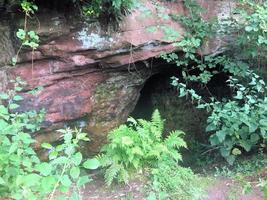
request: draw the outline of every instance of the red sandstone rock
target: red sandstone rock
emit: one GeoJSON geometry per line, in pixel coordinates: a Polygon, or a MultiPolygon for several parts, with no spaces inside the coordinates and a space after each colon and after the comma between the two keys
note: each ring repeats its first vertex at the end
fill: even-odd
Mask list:
{"type": "MultiPolygon", "coordinates": [[[[64,126],[65,122],[86,117],[85,121],[81,121],[81,126],[86,126],[93,140],[92,149],[96,150],[104,140],[107,132],[112,128],[125,121],[135,105],[139,97],[139,93],[146,79],[153,73],[142,61],[158,56],[163,52],[172,52],[177,50],[171,43],[181,40],[184,30],[181,25],[173,21],[168,17],[168,13],[186,14],[182,3],[167,3],[157,2],[165,8],[162,12],[166,17],[160,17],[156,6],[149,1],[143,6],[125,18],[117,32],[103,33],[97,24],[86,24],[73,28],[73,24],[61,17],[55,22],[48,14],[39,17],[41,27],[37,31],[41,35],[49,36],[34,53],[25,51],[20,54],[17,67],[1,68],[0,73],[1,82],[0,89],[4,89],[6,85],[4,80],[10,79],[19,76],[28,83],[27,89],[32,89],[42,85],[43,90],[35,96],[22,93],[26,98],[21,103],[20,110],[38,109],[45,108],[46,112],[44,127],[49,128],[64,126]],[[173,41],[165,37],[164,30],[166,26],[171,28],[180,35],[173,41]],[[152,27],[154,32],[147,31],[152,27]],[[144,9],[149,12],[147,16],[144,9]],[[59,23],[59,27],[54,26],[59,23]]],[[[218,15],[219,10],[217,6],[227,2],[215,1],[199,1],[209,10],[203,17],[207,18],[218,15]]],[[[221,47],[216,43],[210,43],[211,45],[202,49],[202,53],[209,54],[221,47]]],[[[55,140],[59,138],[55,136],[55,140]]]]}

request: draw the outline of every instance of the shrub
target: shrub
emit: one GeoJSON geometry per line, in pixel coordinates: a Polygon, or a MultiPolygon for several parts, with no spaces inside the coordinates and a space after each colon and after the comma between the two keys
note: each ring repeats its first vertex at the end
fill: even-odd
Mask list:
{"type": "Polygon", "coordinates": [[[194,174],[191,169],[179,166],[178,163],[171,160],[165,160],[164,162],[160,162],[157,167],[151,170],[151,182],[149,186],[149,190],[148,200],[154,200],[158,199],[162,200],[164,199],[195,200],[199,200],[204,195],[203,191],[199,185],[199,177],[194,174]]]}
{"type": "Polygon", "coordinates": [[[237,38],[234,42],[234,50],[238,52],[237,57],[245,60],[255,66],[264,67],[265,64],[266,66],[267,52],[267,5],[266,1],[262,1],[242,0],[235,12],[239,14],[239,17],[233,18],[232,24],[235,24],[234,32],[238,32],[237,38]]]}
{"type": "Polygon", "coordinates": [[[131,173],[140,171],[147,167],[156,167],[158,163],[166,159],[178,161],[181,160],[181,156],[177,150],[181,147],[186,147],[185,142],[180,138],[184,133],[180,131],[172,131],[166,139],[162,138],[164,123],[158,110],[154,110],[151,121],[148,121],[141,119],[136,120],[132,118],[128,118],[128,125],[122,125],[110,132],[108,136],[108,144],[101,149],[102,154],[99,157],[102,166],[107,168],[105,171],[105,179],[107,184],[110,185],[115,178],[120,182],[127,182],[131,174],[131,173]]]}
{"type": "Polygon", "coordinates": [[[210,102],[205,102],[202,97],[197,95],[195,91],[191,89],[187,89],[185,85],[177,82],[177,79],[172,83],[180,89],[180,96],[190,96],[198,102],[198,108],[205,108],[210,111],[210,116],[208,117],[206,131],[211,133],[210,138],[211,145],[217,149],[219,149],[222,156],[232,165],[236,157],[244,151],[249,152],[258,144],[262,144],[263,147],[267,139],[267,118],[266,114],[267,108],[267,100],[266,95],[267,88],[264,81],[256,74],[249,69],[246,74],[246,78],[243,79],[242,83],[237,79],[232,77],[228,80],[229,86],[233,91],[233,95],[232,99],[219,101],[214,98],[212,98],[210,102]]]}
{"type": "Polygon", "coordinates": [[[29,200],[42,199],[46,197],[49,199],[53,198],[56,190],[63,192],[67,192],[73,186],[75,186],[71,198],[80,199],[78,189],[91,180],[89,176],[80,170],[87,169],[96,169],[99,164],[96,159],[92,159],[82,162],[83,158],[81,153],[77,151],[78,144],[80,140],[88,141],[86,134],[77,129],[73,130],[69,129],[59,130],[64,139],[64,143],[55,147],[46,143],[41,146],[49,150],[49,160],[46,162],[40,160],[35,151],[31,146],[35,141],[30,135],[40,129],[40,125],[44,112],[31,111],[18,113],[15,109],[19,108],[18,102],[24,98],[16,93],[21,91],[23,83],[18,77],[14,83],[14,90],[10,90],[5,93],[1,93],[0,97],[4,104],[0,104],[0,195],[8,198],[17,199],[25,199],[29,200]]]}

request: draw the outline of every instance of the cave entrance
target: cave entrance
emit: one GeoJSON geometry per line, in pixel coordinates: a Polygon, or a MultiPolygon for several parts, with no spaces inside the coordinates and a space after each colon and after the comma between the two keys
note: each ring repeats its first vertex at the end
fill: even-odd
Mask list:
{"type": "Polygon", "coordinates": [[[173,130],[181,130],[185,132],[188,136],[186,140],[193,137],[200,139],[203,135],[205,129],[206,115],[205,111],[198,110],[190,101],[183,98],[179,98],[178,95],[177,89],[171,85],[171,77],[180,75],[180,71],[175,67],[171,67],[169,70],[165,70],[150,77],[146,82],[143,88],[140,93],[140,97],[135,108],[130,116],[138,119],[140,118],[150,120],[152,114],[155,109],[159,110],[163,119],[165,119],[165,129],[164,134],[166,134],[173,130]]]}

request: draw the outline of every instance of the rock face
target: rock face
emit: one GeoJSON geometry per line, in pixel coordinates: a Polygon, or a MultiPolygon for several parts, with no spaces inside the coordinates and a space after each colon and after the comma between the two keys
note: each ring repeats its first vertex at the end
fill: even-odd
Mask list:
{"type": "MultiPolygon", "coordinates": [[[[57,128],[67,126],[70,122],[87,129],[92,142],[89,150],[97,151],[103,142],[108,131],[126,120],[129,114],[134,108],[139,97],[139,93],[147,79],[153,74],[163,70],[162,63],[153,63],[153,58],[164,52],[172,52],[178,50],[171,44],[181,39],[184,32],[182,26],[168,18],[168,13],[185,14],[183,3],[159,2],[155,5],[148,1],[141,5],[121,23],[118,31],[102,31],[98,23],[88,23],[77,21],[63,15],[51,13],[39,14],[40,27],[36,28],[33,21],[31,29],[35,28],[42,40],[38,49],[33,52],[25,50],[21,51],[18,58],[18,63],[15,67],[11,67],[6,64],[15,53],[12,40],[9,38],[11,34],[8,27],[0,26],[0,32],[6,34],[0,41],[0,67],[0,90],[6,90],[7,81],[19,76],[28,83],[23,93],[24,99],[21,103],[20,111],[34,109],[46,109],[46,114],[43,126],[53,136],[44,135],[45,133],[39,133],[36,137],[38,141],[48,140],[52,141],[58,139],[57,133],[50,132],[57,128]],[[174,42],[167,38],[164,27],[171,27],[172,31],[178,34],[174,42]],[[30,95],[26,92],[40,86],[44,88],[36,95],[30,95]],[[159,4],[163,10],[159,11],[159,4]],[[9,51],[5,52],[8,46],[9,51]]],[[[210,1],[204,4],[208,11],[204,17],[208,17],[220,14],[222,1],[210,1]]],[[[212,53],[220,47],[216,42],[204,49],[204,53],[212,53]]]]}

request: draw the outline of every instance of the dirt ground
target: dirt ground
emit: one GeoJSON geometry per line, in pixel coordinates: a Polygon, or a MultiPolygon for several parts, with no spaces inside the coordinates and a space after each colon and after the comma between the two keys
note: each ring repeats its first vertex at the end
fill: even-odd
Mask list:
{"type": "MultiPolygon", "coordinates": [[[[128,185],[123,186],[123,185],[120,186],[118,185],[110,187],[105,186],[104,181],[99,179],[94,181],[86,186],[82,193],[83,193],[84,200],[146,200],[145,186],[144,182],[139,180],[135,180],[131,181],[128,185]]],[[[243,194],[241,186],[237,182],[230,179],[217,179],[215,183],[209,186],[206,190],[207,194],[201,200],[265,200],[263,193],[258,187],[252,185],[252,191],[247,194],[243,194]]],[[[182,198],[178,200],[183,200],[182,198]]]]}

